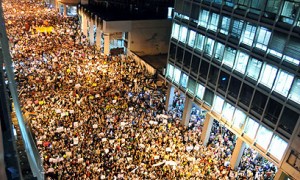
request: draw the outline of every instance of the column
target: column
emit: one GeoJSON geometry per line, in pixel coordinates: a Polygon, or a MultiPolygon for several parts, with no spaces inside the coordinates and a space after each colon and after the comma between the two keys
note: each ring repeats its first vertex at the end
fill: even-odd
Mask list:
{"type": "Polygon", "coordinates": [[[94,24],[95,26],[94,18],[93,20],[91,16],[90,21],[90,25],[89,32],[90,30],[89,35],[89,37],[90,45],[94,45],[94,34],[95,36],[94,29],[94,24]]]}
{"type": "Polygon", "coordinates": [[[243,154],[244,150],[246,146],[244,145],[246,145],[242,140],[241,138],[238,138],[236,142],[236,144],[233,151],[230,162],[230,165],[232,169],[236,169],[238,166],[241,160],[241,158],[243,154]]]}
{"type": "Polygon", "coordinates": [[[67,15],[67,7],[64,3],[63,5],[64,11],[63,12],[63,16],[66,17],[67,15]]]}
{"type": "Polygon", "coordinates": [[[190,118],[192,106],[192,100],[190,98],[186,96],[185,101],[182,120],[182,125],[187,126],[188,126],[190,118]]]}
{"type": "Polygon", "coordinates": [[[105,33],[104,36],[104,54],[107,55],[110,53],[110,34],[109,33],[105,33]]]}
{"type": "Polygon", "coordinates": [[[83,11],[82,16],[82,27],[81,28],[82,32],[86,37],[87,35],[87,17],[85,13],[83,11]]]}
{"type": "Polygon", "coordinates": [[[96,34],[96,46],[97,50],[100,50],[101,48],[101,38],[102,34],[101,27],[100,25],[97,25],[96,34]]]}
{"type": "Polygon", "coordinates": [[[203,145],[206,146],[208,142],[210,136],[213,123],[213,119],[214,120],[212,116],[211,117],[210,113],[207,113],[205,119],[202,130],[201,136],[201,140],[203,145]]]}
{"type": "Polygon", "coordinates": [[[170,107],[169,107],[171,103],[172,106],[171,98],[172,100],[171,96],[174,94],[174,88],[172,88],[172,84],[170,83],[168,83],[168,88],[166,98],[166,103],[165,107],[166,111],[169,111],[170,107]]]}

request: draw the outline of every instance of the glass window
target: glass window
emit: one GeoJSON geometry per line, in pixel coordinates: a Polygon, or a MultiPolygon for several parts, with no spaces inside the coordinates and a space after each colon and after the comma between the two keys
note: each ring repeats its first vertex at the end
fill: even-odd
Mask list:
{"type": "Polygon", "coordinates": [[[240,38],[241,36],[243,25],[243,21],[241,20],[234,20],[231,32],[231,35],[236,38],[240,38]]]}
{"type": "Polygon", "coordinates": [[[228,35],[230,24],[230,18],[224,16],[222,19],[221,28],[220,29],[220,33],[227,35],[228,35]]]}
{"type": "Polygon", "coordinates": [[[249,138],[254,139],[258,128],[259,126],[259,124],[254,120],[250,118],[248,118],[244,129],[244,132],[249,138]]]}
{"type": "Polygon", "coordinates": [[[259,76],[262,65],[262,62],[254,58],[251,58],[249,61],[247,68],[247,73],[246,73],[248,77],[253,78],[251,79],[257,80],[259,76]]]}
{"type": "Polygon", "coordinates": [[[168,76],[171,80],[173,77],[174,66],[169,64],[168,63],[167,78],[168,76]]]}
{"type": "Polygon", "coordinates": [[[173,38],[178,39],[179,34],[179,30],[180,26],[176,23],[173,24],[172,36],[173,38]]]}
{"type": "Polygon", "coordinates": [[[217,60],[222,61],[223,56],[225,47],[222,43],[217,42],[215,47],[215,51],[214,56],[217,60]]]}
{"type": "Polygon", "coordinates": [[[235,56],[237,51],[234,49],[230,47],[226,47],[225,50],[224,56],[223,63],[229,66],[229,67],[233,67],[235,56]]]}
{"type": "Polygon", "coordinates": [[[241,52],[239,52],[235,62],[235,70],[236,70],[242,73],[243,74],[244,74],[246,69],[249,57],[249,55],[245,53],[241,52]]]}
{"type": "Polygon", "coordinates": [[[209,16],[209,11],[202,9],[204,10],[201,10],[199,17],[199,21],[198,25],[199,25],[206,28],[209,16]]]}
{"type": "Polygon", "coordinates": [[[219,19],[219,15],[215,13],[212,13],[210,22],[208,26],[208,30],[209,29],[213,31],[216,31],[218,26],[219,19]]]}
{"type": "Polygon", "coordinates": [[[236,109],[235,114],[234,112],[233,122],[233,126],[237,128],[242,129],[245,123],[246,118],[246,114],[240,110],[236,109]]]}
{"type": "Polygon", "coordinates": [[[183,42],[184,44],[186,41],[187,35],[187,31],[188,31],[187,27],[183,26],[182,25],[180,29],[182,30],[180,30],[179,41],[183,42]]]}
{"type": "Polygon", "coordinates": [[[255,44],[255,48],[256,47],[265,51],[267,50],[267,46],[269,42],[271,34],[271,33],[268,29],[261,27],[259,30],[257,39],[255,44]]]}
{"type": "Polygon", "coordinates": [[[252,46],[252,45],[254,38],[256,30],[256,26],[255,26],[248,24],[246,25],[248,26],[246,26],[242,40],[242,44],[243,43],[247,45],[252,46]]]}
{"type": "Polygon", "coordinates": [[[261,125],[258,131],[256,138],[256,143],[262,147],[262,148],[267,149],[268,146],[270,142],[272,135],[272,131],[271,131],[263,126],[261,125]]]}
{"type": "Polygon", "coordinates": [[[268,64],[265,64],[262,70],[261,77],[260,75],[260,80],[259,82],[270,88],[272,87],[274,80],[276,76],[277,68],[268,64]]]}
{"type": "Polygon", "coordinates": [[[209,38],[207,38],[206,43],[204,49],[204,53],[210,55],[211,56],[213,51],[214,41],[213,39],[209,38]]]}
{"type": "Polygon", "coordinates": [[[269,151],[270,155],[271,154],[280,161],[281,160],[286,149],[288,144],[287,142],[278,136],[276,135],[275,134],[272,140],[268,151],[269,151]]]}
{"type": "Polygon", "coordinates": [[[178,84],[180,80],[181,72],[179,69],[175,68],[174,73],[174,82],[178,84]]]}
{"type": "Polygon", "coordinates": [[[280,4],[281,0],[268,0],[267,2],[266,11],[270,12],[277,13],[280,7],[280,4]]]}
{"type": "Polygon", "coordinates": [[[300,79],[298,78],[297,80],[296,78],[293,84],[292,88],[289,95],[289,99],[293,100],[293,101],[298,103],[299,105],[300,103],[300,79]]]}
{"type": "Polygon", "coordinates": [[[201,50],[203,50],[204,40],[205,37],[201,34],[198,34],[197,37],[196,47],[195,45],[196,49],[201,50]]]}
{"type": "Polygon", "coordinates": [[[205,87],[200,84],[198,84],[197,89],[197,91],[196,96],[201,99],[203,99],[204,91],[205,91],[205,87]]]}
{"type": "Polygon", "coordinates": [[[226,102],[224,108],[222,112],[224,113],[222,113],[223,117],[224,117],[230,122],[232,122],[232,119],[235,108],[231,104],[226,102]]]}
{"type": "Polygon", "coordinates": [[[205,87],[200,84],[198,84],[197,88],[197,92],[196,96],[201,99],[203,99],[203,98],[205,87]]]}
{"type": "Polygon", "coordinates": [[[215,96],[214,102],[213,105],[213,110],[218,113],[221,113],[222,111],[223,106],[224,102],[224,99],[218,96],[215,96]]]}
{"type": "Polygon", "coordinates": [[[190,47],[194,47],[194,45],[196,37],[196,32],[192,30],[190,30],[188,44],[190,47]]]}
{"type": "Polygon", "coordinates": [[[284,55],[283,58],[284,61],[288,62],[297,66],[300,64],[300,61],[294,58],[284,55]]]}
{"type": "Polygon", "coordinates": [[[187,88],[188,78],[188,76],[184,73],[182,73],[181,80],[180,79],[180,84],[183,88],[187,88]]]}
{"type": "Polygon", "coordinates": [[[291,87],[293,80],[294,77],[293,74],[291,74],[285,71],[281,70],[280,71],[276,79],[276,82],[274,88],[275,91],[285,96],[287,96],[290,88],[291,88],[291,87]]]}
{"type": "Polygon", "coordinates": [[[299,8],[299,4],[294,2],[289,1],[285,1],[284,4],[283,8],[281,12],[281,16],[283,16],[283,22],[285,22],[291,24],[294,22],[294,18],[295,18],[297,11],[298,6],[299,8]],[[284,18],[285,17],[287,18],[284,18]]]}
{"type": "Polygon", "coordinates": [[[188,81],[188,91],[193,94],[195,93],[197,84],[195,80],[193,78],[189,78],[188,81]]]}

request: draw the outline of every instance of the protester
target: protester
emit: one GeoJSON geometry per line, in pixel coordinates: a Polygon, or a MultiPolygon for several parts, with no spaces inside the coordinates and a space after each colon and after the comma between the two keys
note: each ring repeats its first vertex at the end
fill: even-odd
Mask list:
{"type": "MultiPolygon", "coordinates": [[[[243,177],[248,170],[244,169],[237,171],[230,169],[229,162],[234,145],[232,135],[228,133],[223,133],[215,126],[214,134],[208,146],[203,146],[200,140],[201,131],[200,124],[193,128],[185,128],[180,125],[181,113],[174,116],[172,112],[166,112],[164,106],[166,86],[158,89],[155,78],[148,73],[130,57],[122,56],[104,56],[90,45],[86,37],[81,34],[77,18],[63,17],[53,10],[45,8],[43,4],[38,1],[20,1],[12,0],[3,2],[4,12],[16,77],[20,93],[19,97],[23,111],[34,115],[29,117],[28,122],[33,132],[44,166],[45,176],[49,179],[237,179],[243,177]]],[[[174,107],[182,111],[183,100],[178,97],[174,103],[174,107]]],[[[201,124],[205,118],[201,117],[201,124]]]]}

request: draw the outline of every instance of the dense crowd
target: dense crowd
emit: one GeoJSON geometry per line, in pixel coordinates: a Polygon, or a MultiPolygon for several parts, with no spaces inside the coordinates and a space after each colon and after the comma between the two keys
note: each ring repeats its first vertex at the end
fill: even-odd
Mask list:
{"type": "MultiPolygon", "coordinates": [[[[20,99],[24,113],[29,112],[34,115],[28,121],[34,135],[44,166],[45,176],[50,179],[242,179],[247,177],[242,169],[238,171],[230,169],[228,164],[233,146],[231,135],[223,136],[217,126],[208,146],[203,146],[200,140],[201,128],[186,128],[180,125],[179,115],[174,115],[165,111],[164,105],[165,87],[157,87],[155,78],[148,73],[130,57],[123,56],[103,56],[94,47],[89,45],[87,40],[80,32],[77,18],[65,17],[50,9],[45,9],[44,5],[33,1],[20,1],[13,0],[4,2],[5,18],[20,95],[20,99]],[[53,32],[49,33],[36,32],[36,27],[53,26],[53,32]]],[[[264,172],[258,174],[256,179],[264,179],[264,172]]],[[[181,105],[176,102],[174,108],[181,105]]]]}

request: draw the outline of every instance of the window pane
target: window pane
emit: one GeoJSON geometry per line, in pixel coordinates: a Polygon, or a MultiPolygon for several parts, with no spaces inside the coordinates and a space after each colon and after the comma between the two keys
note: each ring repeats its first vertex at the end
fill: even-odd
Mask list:
{"type": "Polygon", "coordinates": [[[234,114],[233,122],[233,126],[238,128],[241,129],[243,128],[245,122],[246,116],[246,114],[240,110],[236,109],[235,113],[234,114]]]}
{"type": "Polygon", "coordinates": [[[245,126],[244,131],[244,132],[249,138],[254,139],[255,136],[259,125],[256,121],[250,118],[248,118],[248,119],[245,126]]]}
{"type": "Polygon", "coordinates": [[[202,50],[203,50],[204,40],[205,37],[201,34],[198,34],[197,38],[197,42],[195,47],[197,48],[195,49],[202,50]]]}
{"type": "Polygon", "coordinates": [[[222,61],[223,56],[225,47],[222,43],[217,42],[216,44],[214,57],[216,57],[214,58],[220,61],[222,61]]]}
{"type": "Polygon", "coordinates": [[[218,96],[215,96],[215,99],[213,105],[213,110],[218,113],[221,113],[222,111],[223,106],[224,102],[224,99],[218,96]]]}
{"type": "Polygon", "coordinates": [[[209,11],[205,10],[201,10],[199,17],[199,24],[197,25],[199,25],[206,28],[209,16],[209,11]]]}
{"type": "Polygon", "coordinates": [[[228,35],[230,24],[230,18],[224,16],[222,19],[221,28],[220,29],[220,33],[227,35],[228,35]]]}
{"type": "Polygon", "coordinates": [[[297,9],[299,6],[298,4],[293,2],[287,1],[285,1],[284,4],[283,8],[281,12],[281,16],[283,16],[282,21],[291,24],[294,22],[295,15],[296,17],[297,9]]]}
{"type": "Polygon", "coordinates": [[[194,47],[195,40],[196,36],[196,32],[192,30],[190,30],[188,44],[190,47],[194,47]]]}
{"type": "Polygon", "coordinates": [[[245,53],[241,52],[240,51],[236,59],[235,66],[235,70],[236,70],[242,73],[243,74],[244,74],[246,69],[249,57],[249,55],[245,53]]]}
{"type": "Polygon", "coordinates": [[[280,1],[282,0],[268,0],[267,3],[266,11],[273,12],[273,13],[277,13],[280,7],[280,1]]]}
{"type": "Polygon", "coordinates": [[[188,31],[187,27],[183,26],[182,25],[179,37],[179,41],[180,41],[184,43],[186,42],[187,35],[187,31],[188,31]]]}
{"type": "Polygon", "coordinates": [[[272,135],[272,131],[268,130],[268,129],[261,125],[258,131],[256,138],[256,143],[260,145],[262,148],[267,149],[268,146],[270,142],[272,135]]]}
{"type": "Polygon", "coordinates": [[[203,99],[204,91],[205,91],[205,87],[200,84],[198,84],[196,96],[201,99],[203,99]]]}
{"type": "Polygon", "coordinates": [[[180,81],[180,85],[184,88],[186,88],[187,87],[188,77],[186,74],[182,73],[181,80],[180,81]]]}
{"type": "Polygon", "coordinates": [[[252,46],[252,45],[254,38],[256,30],[256,27],[252,25],[248,24],[246,25],[248,26],[246,26],[242,40],[242,44],[243,43],[247,45],[252,46]]]}
{"type": "Polygon", "coordinates": [[[230,47],[226,47],[225,50],[223,63],[229,66],[230,67],[232,67],[233,66],[236,53],[236,50],[230,47]]]}
{"type": "Polygon", "coordinates": [[[292,87],[291,91],[289,95],[289,99],[290,99],[299,104],[300,104],[300,80],[299,78],[295,80],[292,87]]]}
{"type": "Polygon", "coordinates": [[[251,58],[248,64],[247,69],[247,76],[255,80],[257,80],[258,79],[262,64],[262,62],[256,59],[252,58],[251,58]]]}
{"type": "Polygon", "coordinates": [[[167,77],[170,77],[168,78],[173,79],[173,75],[174,67],[173,65],[168,64],[167,77]]]}
{"type": "Polygon", "coordinates": [[[287,147],[288,143],[282,139],[278,136],[275,135],[273,138],[268,151],[269,151],[269,153],[273,155],[275,157],[280,161],[281,160],[284,153],[287,147]]]}
{"type": "Polygon", "coordinates": [[[267,64],[266,63],[262,70],[262,72],[260,78],[260,83],[263,84],[268,87],[271,88],[273,84],[274,80],[276,76],[277,68],[267,64]]]}
{"type": "Polygon", "coordinates": [[[181,72],[179,69],[175,68],[174,73],[174,82],[178,84],[180,80],[181,72]]]}
{"type": "Polygon", "coordinates": [[[283,60],[297,66],[300,64],[300,61],[299,60],[285,55],[284,57],[283,55],[283,60]]]}
{"type": "Polygon", "coordinates": [[[242,31],[243,25],[243,21],[241,20],[234,20],[231,32],[231,35],[236,38],[240,38],[242,31]]]}
{"type": "Polygon", "coordinates": [[[180,26],[178,24],[174,23],[173,25],[172,36],[173,38],[178,39],[179,34],[179,30],[180,26]]]}
{"type": "Polygon", "coordinates": [[[210,55],[211,57],[213,50],[214,42],[215,41],[210,38],[207,38],[207,39],[204,49],[204,53],[210,55]]]}
{"type": "Polygon", "coordinates": [[[257,41],[255,45],[255,47],[256,47],[265,51],[267,50],[267,46],[269,42],[271,34],[270,30],[269,32],[268,29],[264,28],[261,27],[258,34],[257,41]]]}
{"type": "Polygon", "coordinates": [[[216,31],[217,29],[218,24],[219,20],[219,15],[215,13],[212,13],[210,22],[208,28],[213,31],[216,31]]]}
{"type": "Polygon", "coordinates": [[[277,79],[276,81],[274,90],[279,93],[285,96],[287,96],[290,88],[292,84],[294,76],[292,75],[294,74],[291,74],[282,70],[279,73],[278,77],[277,75],[277,79]]]}
{"type": "Polygon", "coordinates": [[[234,106],[233,106],[230,104],[226,102],[224,108],[222,112],[224,113],[222,113],[223,117],[225,117],[229,122],[233,122],[232,121],[233,114],[235,109],[234,106]]]}
{"type": "Polygon", "coordinates": [[[195,93],[197,85],[196,81],[192,78],[189,78],[188,81],[188,91],[193,94],[195,93]]]}

